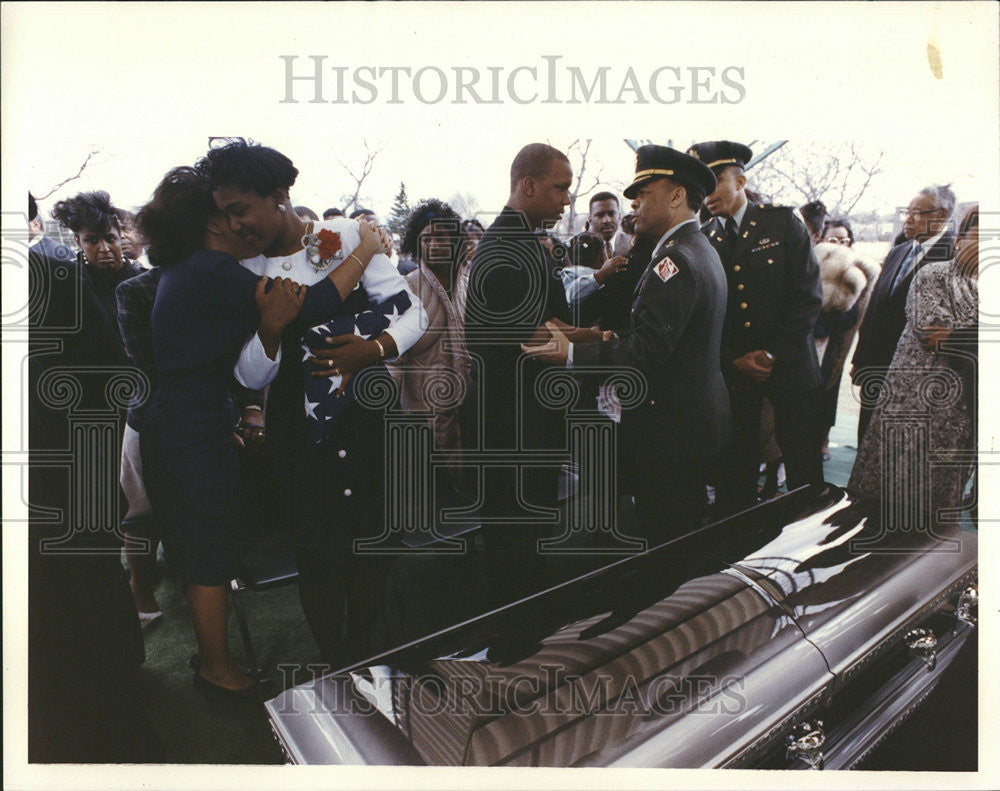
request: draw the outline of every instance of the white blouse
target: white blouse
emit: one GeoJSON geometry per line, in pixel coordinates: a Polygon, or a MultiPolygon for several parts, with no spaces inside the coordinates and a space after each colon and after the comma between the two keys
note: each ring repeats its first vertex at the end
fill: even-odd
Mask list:
{"type": "MultiPolygon", "coordinates": [[[[375,304],[379,304],[400,291],[407,291],[411,301],[411,307],[403,313],[390,318],[390,326],[386,331],[393,337],[399,354],[403,354],[414,345],[424,333],[428,324],[427,314],[420,300],[413,292],[386,255],[377,253],[371,259],[359,284],[375,304]]],[[[299,284],[311,286],[322,281],[359,246],[361,240],[357,221],[342,217],[314,223],[313,234],[325,228],[339,234],[341,241],[341,258],[322,271],[317,271],[309,261],[304,248],[288,256],[267,257],[263,255],[241,261],[242,265],[259,276],[290,278],[299,284]]]]}

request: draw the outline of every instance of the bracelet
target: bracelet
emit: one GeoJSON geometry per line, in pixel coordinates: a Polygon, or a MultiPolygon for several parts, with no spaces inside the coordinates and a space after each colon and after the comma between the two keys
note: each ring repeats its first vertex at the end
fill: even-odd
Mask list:
{"type": "Polygon", "coordinates": [[[372,340],[377,347],[379,356],[379,360],[383,360],[385,357],[385,350],[381,342],[377,338],[372,340]]]}
{"type": "Polygon", "coordinates": [[[362,263],[360,259],[356,254],[352,252],[345,260],[345,263],[352,258],[356,260],[361,267],[364,272],[365,269],[365,264],[362,263]]]}
{"type": "Polygon", "coordinates": [[[243,407],[243,411],[250,410],[255,410],[261,412],[263,411],[262,406],[254,404],[248,404],[243,407]]]}

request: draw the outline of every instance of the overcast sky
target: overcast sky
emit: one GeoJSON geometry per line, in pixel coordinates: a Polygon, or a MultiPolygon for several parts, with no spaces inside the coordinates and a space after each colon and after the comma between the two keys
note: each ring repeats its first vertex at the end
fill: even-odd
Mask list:
{"type": "MultiPolygon", "coordinates": [[[[7,2],[1,6],[2,50],[4,259],[3,290],[5,333],[27,290],[23,246],[25,191],[44,192],[75,171],[91,149],[101,152],[82,178],[45,202],[85,189],[106,188],[119,205],[140,205],[166,170],[202,155],[208,136],[246,135],[284,151],[302,171],[292,197],[320,212],[352,187],[338,160],[357,166],[365,140],[383,147],[364,192],[384,216],[402,179],[413,198],[469,193],[487,212],[499,210],[507,195],[509,163],[522,144],[540,139],[563,147],[576,138],[595,138],[593,154],[612,188],[628,182],[635,161],[623,138],[687,142],[710,139],[820,141],[858,140],[889,153],[885,172],[870,194],[883,210],[902,205],[927,181],[953,181],[959,200],[982,200],[984,237],[997,228],[998,192],[998,17],[995,3],[409,3],[53,4],[7,2]],[[294,82],[289,102],[285,55],[302,77],[314,56],[321,58],[323,85],[294,82]],[[410,68],[395,102],[391,82],[379,69],[410,68]],[[604,67],[607,100],[598,90],[576,103],[604,67]],[[456,98],[472,75],[483,102],[456,98]],[[440,101],[435,79],[445,80],[440,101]]],[[[330,771],[290,773],[274,766],[239,774],[231,767],[78,769],[36,766],[4,777],[10,787],[265,787],[273,789],[334,782],[330,771]]],[[[4,644],[22,648],[26,617],[22,535],[4,523],[4,644]]],[[[4,452],[16,444],[23,417],[23,344],[4,343],[4,452]]],[[[361,783],[432,788],[485,786],[481,779],[406,771],[402,774],[363,775],[361,783]]],[[[26,677],[24,650],[4,654],[5,721],[25,723],[23,698],[6,694],[26,677]]],[[[1000,254],[989,253],[982,264],[983,333],[997,309],[1000,254]]],[[[4,519],[26,512],[16,466],[4,464],[4,519]]],[[[983,466],[980,515],[1000,514],[1000,491],[990,467],[983,466]]],[[[984,406],[979,421],[984,454],[996,444],[998,413],[984,406]]],[[[5,729],[5,760],[24,762],[24,733],[19,726],[5,729]]],[[[574,788],[607,788],[609,775],[573,774],[574,788]]],[[[982,382],[995,381],[997,357],[984,345],[982,382]]],[[[996,531],[985,530],[980,547],[984,557],[996,556],[996,531]]],[[[906,786],[932,788],[940,778],[907,776],[906,786]]],[[[762,775],[739,780],[749,788],[773,782],[762,775]]],[[[982,680],[996,695],[998,674],[983,673],[982,680]]],[[[997,752],[983,752],[982,763],[996,768],[997,752]]],[[[997,743],[995,724],[982,743],[997,743]]],[[[628,779],[648,787],[649,775],[628,779]]],[[[567,775],[552,778],[562,788],[567,775]]]]}
{"type": "Polygon", "coordinates": [[[800,152],[814,141],[854,139],[887,152],[885,168],[859,209],[902,206],[927,181],[953,182],[961,200],[982,196],[996,169],[996,97],[983,92],[982,74],[997,54],[974,21],[983,8],[894,7],[800,4],[758,6],[741,30],[729,6],[716,6],[732,26],[709,25],[709,12],[696,4],[589,4],[577,7],[522,5],[520,16],[491,5],[278,5],[98,4],[85,6],[4,5],[5,165],[12,157],[21,184],[41,194],[76,171],[92,149],[99,152],[80,179],[59,190],[46,203],[84,189],[106,188],[119,205],[141,205],[166,170],[202,155],[209,135],[251,136],[288,154],[302,171],[292,197],[318,211],[341,202],[354,186],[340,162],[356,169],[364,159],[363,140],[381,149],[362,194],[384,216],[402,180],[412,199],[470,194],[484,210],[495,211],[504,203],[510,160],[522,144],[541,139],[563,148],[578,137],[594,139],[590,160],[603,168],[603,186],[620,189],[634,169],[634,157],[623,138],[646,138],[682,147],[700,139],[791,139],[800,152]],[[455,68],[476,69],[480,96],[488,90],[489,67],[501,69],[501,104],[455,104],[455,68]],[[359,67],[429,69],[420,85],[403,75],[394,104],[388,77],[372,80],[378,96],[360,88],[353,71],[359,67]],[[603,66],[607,72],[607,102],[570,103],[568,69],[577,68],[589,81],[603,66]],[[648,77],[665,63],[681,70],[660,76],[659,87],[676,84],[681,101],[667,105],[650,100],[648,77]],[[642,20],[678,32],[645,49],[632,39],[642,20]],[[780,26],[817,32],[783,40],[780,50],[759,47],[760,34],[780,26]],[[718,77],[726,68],[745,94],[738,103],[694,103],[707,98],[738,98],[718,77]],[[536,69],[537,81],[521,72],[514,87],[521,97],[540,91],[538,101],[518,104],[506,81],[517,68],[536,69]],[[287,83],[285,77],[315,74],[313,56],[322,56],[322,102],[316,102],[316,80],[287,83]],[[633,92],[612,103],[632,66],[645,103],[633,92]],[[550,63],[561,78],[559,102],[545,102],[550,63]],[[700,96],[691,87],[690,67],[702,68],[700,96]],[[361,99],[337,104],[337,67],[346,87],[338,95],[361,99]],[[438,89],[438,71],[449,80],[444,98],[434,102],[438,89]],[[936,79],[928,46],[935,48],[943,79],[936,79]],[[578,46],[599,31],[602,47],[578,46]]]}

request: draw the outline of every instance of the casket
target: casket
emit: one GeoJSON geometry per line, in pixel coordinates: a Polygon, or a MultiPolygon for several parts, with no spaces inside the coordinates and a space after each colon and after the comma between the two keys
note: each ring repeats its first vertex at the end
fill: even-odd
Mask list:
{"type": "Polygon", "coordinates": [[[960,523],[935,531],[885,527],[886,520],[836,487],[807,487],[482,616],[438,632],[340,672],[291,688],[266,704],[274,735],[291,763],[400,765],[843,768],[855,766],[930,693],[973,633],[976,614],[977,534],[960,523]]]}

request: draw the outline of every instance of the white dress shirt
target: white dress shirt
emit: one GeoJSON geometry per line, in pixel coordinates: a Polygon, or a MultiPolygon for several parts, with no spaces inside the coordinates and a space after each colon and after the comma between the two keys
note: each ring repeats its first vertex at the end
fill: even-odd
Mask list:
{"type": "Polygon", "coordinates": [[[739,209],[731,215],[736,224],[737,230],[742,226],[742,222],[747,210],[749,203],[744,192],[743,197],[743,203],[739,209]]]}
{"type": "Polygon", "coordinates": [[[241,385],[252,390],[260,390],[267,386],[276,378],[282,358],[280,343],[276,356],[273,360],[267,355],[259,336],[256,332],[244,345],[234,369],[234,376],[241,385]]]}
{"type": "Polygon", "coordinates": [[[917,266],[930,249],[938,243],[948,228],[942,226],[942,229],[934,236],[924,242],[918,242],[915,238],[912,242],[913,246],[921,245],[921,249],[917,251],[912,264],[913,267],[917,266]]]}

